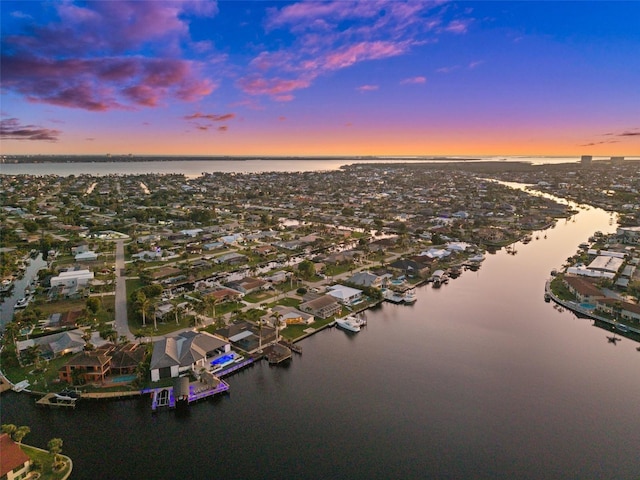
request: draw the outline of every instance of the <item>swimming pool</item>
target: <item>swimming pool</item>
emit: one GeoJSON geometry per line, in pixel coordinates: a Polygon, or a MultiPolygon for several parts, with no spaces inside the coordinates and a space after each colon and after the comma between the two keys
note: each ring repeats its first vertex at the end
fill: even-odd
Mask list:
{"type": "Polygon", "coordinates": [[[582,303],[581,302],[580,307],[587,310],[593,310],[597,307],[593,304],[587,303],[582,303]]]}
{"type": "Polygon", "coordinates": [[[137,378],[138,377],[134,374],[130,374],[126,375],[122,375],[116,376],[111,378],[111,382],[114,383],[120,383],[131,382],[137,378]]]}

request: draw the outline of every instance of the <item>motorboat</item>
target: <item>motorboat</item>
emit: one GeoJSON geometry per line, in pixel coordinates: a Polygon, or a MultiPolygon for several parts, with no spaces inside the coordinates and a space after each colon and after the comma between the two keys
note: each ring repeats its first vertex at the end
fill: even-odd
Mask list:
{"type": "Polygon", "coordinates": [[[405,291],[403,297],[403,299],[404,303],[409,304],[415,303],[417,299],[415,289],[408,289],[410,290],[405,291]]]}
{"type": "Polygon", "coordinates": [[[348,316],[336,319],[336,324],[340,327],[348,331],[355,332],[359,332],[361,329],[361,323],[359,319],[352,315],[348,315],[348,316]]]}
{"type": "Polygon", "coordinates": [[[19,299],[14,306],[14,309],[17,309],[26,308],[31,300],[32,296],[28,296],[19,299]]]}

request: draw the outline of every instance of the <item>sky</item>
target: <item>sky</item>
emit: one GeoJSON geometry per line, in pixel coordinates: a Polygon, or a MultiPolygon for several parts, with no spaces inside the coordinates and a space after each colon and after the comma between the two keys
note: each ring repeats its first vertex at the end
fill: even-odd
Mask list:
{"type": "Polygon", "coordinates": [[[290,155],[471,156],[480,155],[639,156],[640,148],[640,1],[478,2],[390,0],[273,2],[267,1],[1,1],[0,153],[4,155],[70,154],[83,155],[290,155]]]}

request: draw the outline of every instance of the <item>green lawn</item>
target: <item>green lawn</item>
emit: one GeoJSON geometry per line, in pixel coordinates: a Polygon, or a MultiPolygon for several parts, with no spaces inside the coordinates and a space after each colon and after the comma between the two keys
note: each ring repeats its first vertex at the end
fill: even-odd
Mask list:
{"type": "Polygon", "coordinates": [[[40,368],[33,365],[22,367],[7,367],[3,366],[3,372],[11,382],[16,383],[26,379],[30,382],[30,389],[36,391],[57,391],[62,388],[62,384],[58,384],[58,369],[64,365],[69,360],[70,356],[68,355],[53,359],[49,361],[41,361],[40,368]]]}
{"type": "Polygon", "coordinates": [[[67,462],[67,466],[59,472],[53,472],[52,468],[53,464],[53,455],[46,451],[26,445],[21,445],[21,449],[29,456],[32,461],[41,464],[41,470],[38,471],[41,473],[40,480],[56,480],[63,479],[68,472],[71,466],[67,462]]]}

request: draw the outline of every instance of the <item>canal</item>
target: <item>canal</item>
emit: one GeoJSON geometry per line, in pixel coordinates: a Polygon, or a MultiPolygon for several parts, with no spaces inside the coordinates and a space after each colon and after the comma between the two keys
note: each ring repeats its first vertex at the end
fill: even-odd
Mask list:
{"type": "Polygon", "coordinates": [[[283,477],[317,479],[515,479],[637,479],[640,475],[640,385],[638,344],[626,338],[614,345],[606,341],[607,332],[543,301],[544,284],[552,268],[559,268],[594,231],[611,232],[615,227],[608,213],[595,209],[581,210],[573,219],[563,220],[526,245],[516,243],[514,256],[502,251],[489,255],[477,272],[468,271],[442,288],[420,287],[415,306],[385,305],[368,312],[368,326],[355,336],[338,329],[325,330],[303,341],[303,356],[295,356],[287,367],[270,367],[264,362],[229,378],[231,395],[191,406],[187,413],[164,412],[152,417],[149,399],[80,405],[76,411],[37,410],[34,399],[12,392],[2,397],[2,422],[32,427],[24,442],[43,447],[52,436],[64,439],[63,452],[74,458],[74,479],[194,478],[259,479],[283,477]]]}

